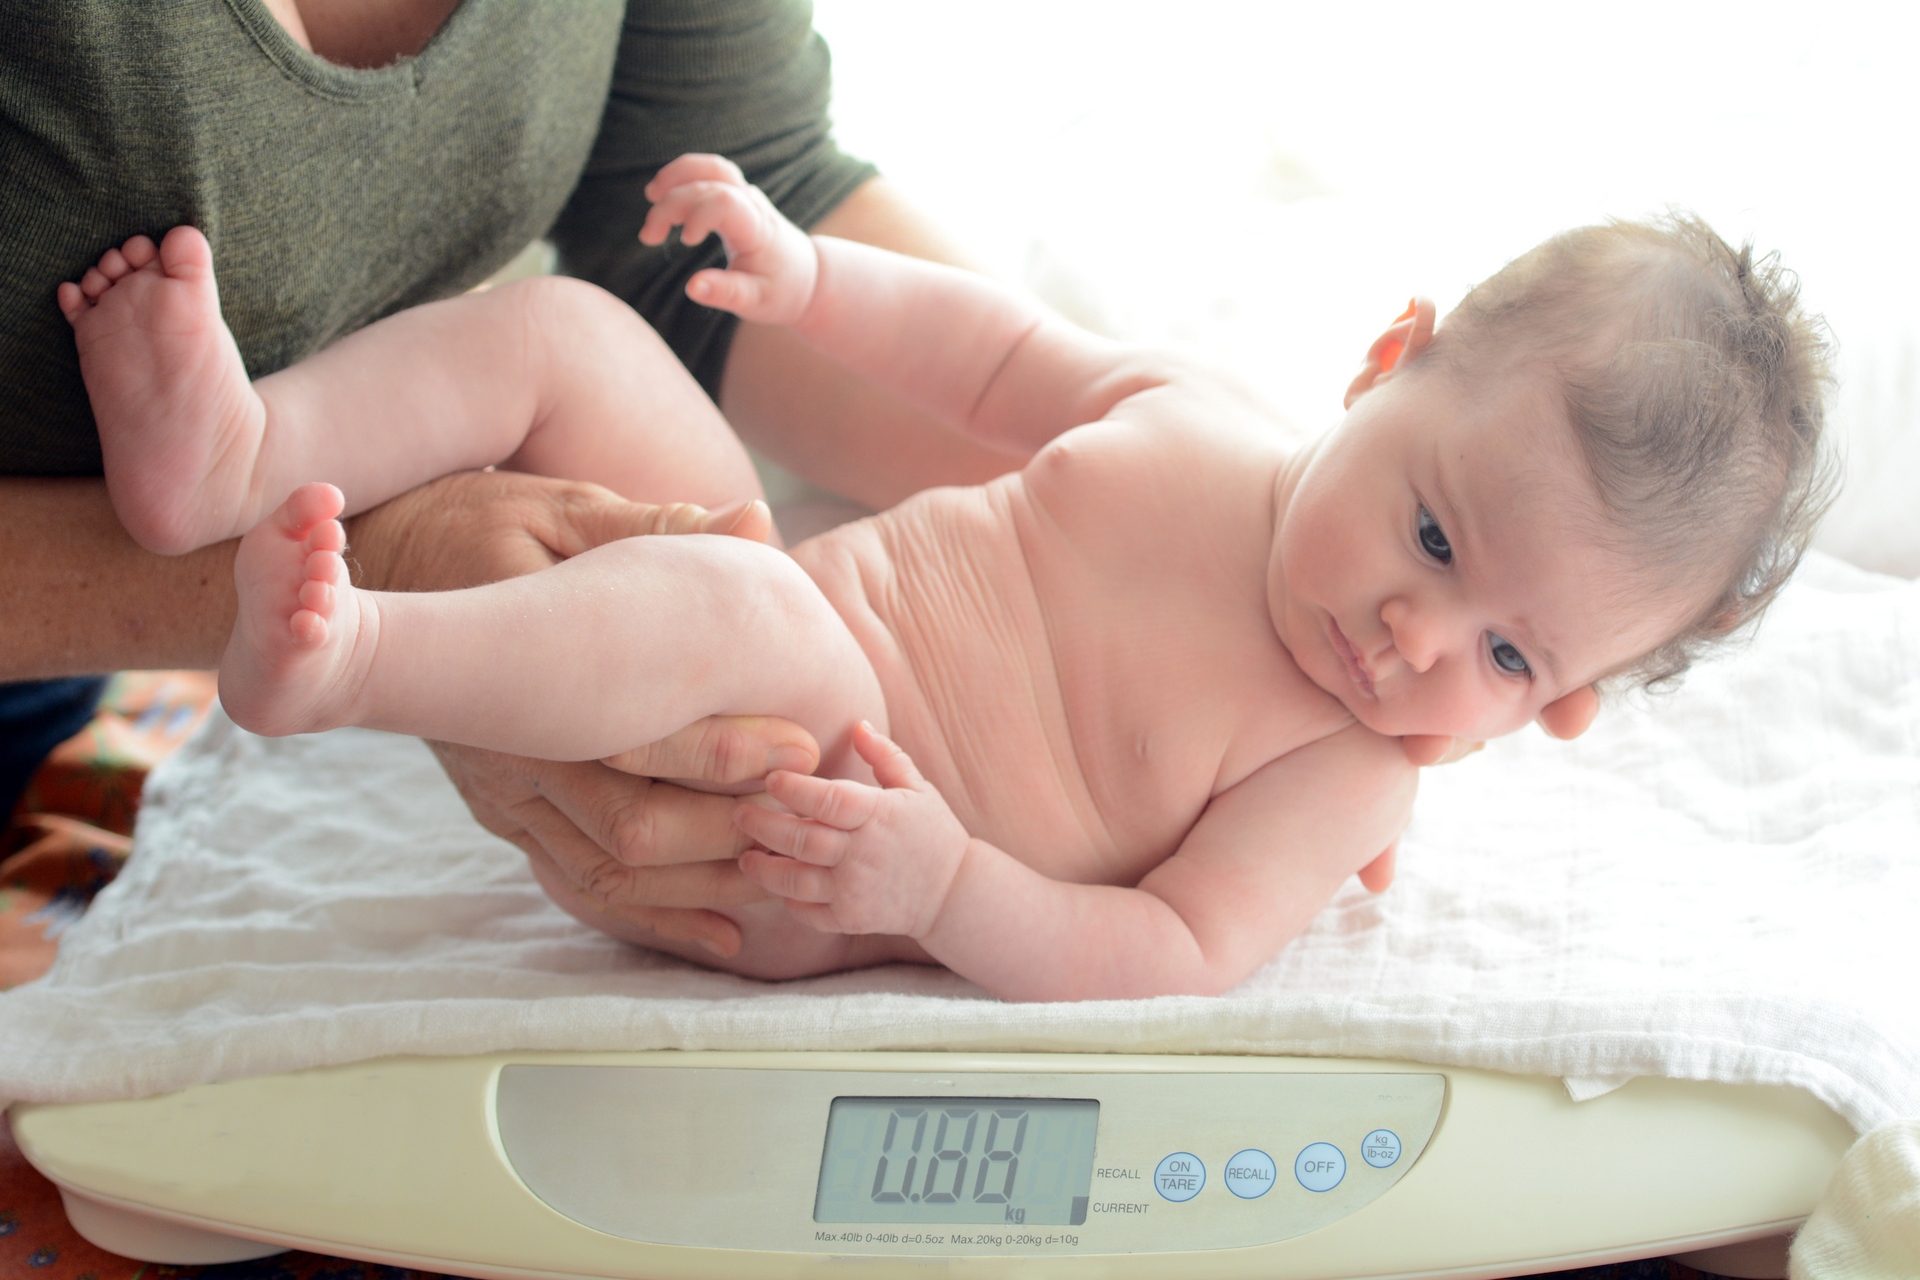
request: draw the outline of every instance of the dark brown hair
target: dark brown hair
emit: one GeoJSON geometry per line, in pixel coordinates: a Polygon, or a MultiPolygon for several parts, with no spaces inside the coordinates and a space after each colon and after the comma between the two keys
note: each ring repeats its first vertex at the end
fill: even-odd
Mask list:
{"type": "Polygon", "coordinates": [[[1672,684],[1703,651],[1752,625],[1792,574],[1836,489],[1836,471],[1823,433],[1825,402],[1832,382],[1825,324],[1799,308],[1797,280],[1771,255],[1756,260],[1750,243],[1736,250],[1696,217],[1675,214],[1650,222],[1619,221],[1574,230],[1547,240],[1472,290],[1451,316],[1433,353],[1464,373],[1488,363],[1545,365],[1553,371],[1594,483],[1623,547],[1673,581],[1704,585],[1703,603],[1679,633],[1622,674],[1646,688],[1672,684]]]}

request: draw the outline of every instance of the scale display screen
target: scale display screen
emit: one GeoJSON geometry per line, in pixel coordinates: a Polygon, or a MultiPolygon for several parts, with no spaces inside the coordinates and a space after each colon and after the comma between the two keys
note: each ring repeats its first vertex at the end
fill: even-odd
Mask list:
{"type": "Polygon", "coordinates": [[[1093,1099],[910,1097],[837,1097],[830,1107],[813,1217],[817,1223],[1083,1225],[1086,1217],[1100,1104],[1093,1099]]]}

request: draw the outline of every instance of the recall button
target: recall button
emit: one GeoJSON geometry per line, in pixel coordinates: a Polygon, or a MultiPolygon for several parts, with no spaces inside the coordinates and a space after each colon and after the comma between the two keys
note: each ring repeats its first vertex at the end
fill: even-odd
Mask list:
{"type": "Polygon", "coordinates": [[[1224,1170],[1225,1185],[1236,1196],[1243,1199],[1258,1198],[1271,1189],[1278,1175],[1275,1163],[1267,1153],[1256,1149],[1247,1149],[1239,1152],[1229,1159],[1224,1170]]]}
{"type": "Polygon", "coordinates": [[[1164,1157],[1156,1168],[1154,1179],[1156,1189],[1163,1198],[1175,1202],[1189,1201],[1197,1195],[1204,1184],[1206,1175],[1204,1165],[1196,1156],[1186,1152],[1177,1152],[1164,1157]]]}
{"type": "Polygon", "coordinates": [[[1295,1165],[1296,1176],[1301,1185],[1309,1191],[1318,1192],[1330,1191],[1342,1181],[1346,1167],[1345,1157],[1337,1147],[1325,1142],[1316,1142],[1304,1148],[1296,1158],[1295,1165]]]}

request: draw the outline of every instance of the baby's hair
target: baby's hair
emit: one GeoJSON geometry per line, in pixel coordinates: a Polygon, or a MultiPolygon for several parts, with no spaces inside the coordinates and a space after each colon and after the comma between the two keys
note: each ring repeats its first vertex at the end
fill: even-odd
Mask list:
{"type": "Polygon", "coordinates": [[[1836,488],[1836,470],[1823,435],[1825,401],[1832,381],[1824,322],[1799,308],[1797,280],[1772,254],[1755,261],[1751,243],[1736,250],[1697,217],[1673,214],[1651,222],[1618,221],[1569,231],[1539,245],[1472,290],[1445,325],[1452,343],[1435,343],[1435,353],[1464,372],[1488,359],[1543,365],[1553,371],[1593,481],[1625,550],[1672,578],[1710,586],[1705,602],[1679,633],[1620,675],[1646,689],[1671,685],[1703,652],[1753,624],[1795,570],[1836,488]]]}

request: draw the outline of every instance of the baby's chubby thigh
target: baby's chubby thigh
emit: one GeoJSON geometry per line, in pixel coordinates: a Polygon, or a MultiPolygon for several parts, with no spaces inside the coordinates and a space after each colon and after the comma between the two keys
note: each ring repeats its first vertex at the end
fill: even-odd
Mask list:
{"type": "Polygon", "coordinates": [[[557,758],[605,757],[656,740],[710,715],[776,716],[799,723],[822,747],[821,771],[872,780],[850,744],[853,727],[862,719],[884,726],[885,704],[878,679],[851,632],[811,578],[784,552],[750,540],[712,535],[628,538],[587,551],[540,573],[480,590],[494,594],[473,601],[491,632],[502,632],[517,676],[507,684],[525,700],[528,721],[553,720],[554,749],[522,751],[557,758]]]}

